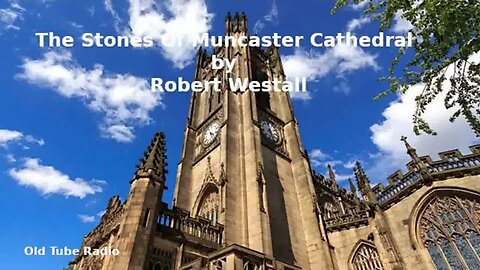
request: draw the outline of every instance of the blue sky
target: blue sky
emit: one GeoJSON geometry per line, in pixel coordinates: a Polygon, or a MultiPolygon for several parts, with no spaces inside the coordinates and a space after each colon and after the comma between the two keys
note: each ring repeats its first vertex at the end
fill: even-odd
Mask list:
{"type": "MultiPolygon", "coordinates": [[[[0,3],[0,200],[3,207],[1,223],[0,270],[47,269],[60,269],[73,258],[66,256],[24,256],[23,249],[27,246],[58,246],[79,247],[83,236],[96,225],[109,197],[118,194],[125,200],[137,161],[155,132],[161,130],[166,133],[169,165],[167,184],[170,188],[164,196],[164,201],[170,201],[188,107],[189,93],[151,94],[148,90],[148,80],[152,77],[175,79],[180,76],[189,79],[193,77],[193,48],[177,48],[173,50],[157,46],[146,49],[122,48],[86,48],[53,49],[39,48],[34,33],[52,31],[59,35],[70,35],[78,38],[83,32],[99,32],[105,35],[133,34],[160,37],[166,33],[177,33],[183,37],[207,31],[214,35],[223,35],[225,14],[229,11],[245,11],[248,17],[250,31],[264,36],[277,32],[283,35],[310,35],[316,32],[332,34],[349,30],[362,35],[378,34],[378,24],[362,14],[360,6],[350,6],[334,15],[329,14],[334,1],[253,1],[193,0],[171,1],[135,0],[104,1],[8,0],[0,3]]],[[[434,102],[425,116],[439,133],[437,137],[413,136],[411,122],[415,96],[422,86],[415,86],[403,97],[392,95],[380,101],[372,101],[373,97],[386,86],[376,80],[386,73],[390,62],[395,53],[395,48],[379,48],[365,49],[341,46],[330,49],[311,48],[306,41],[301,48],[280,48],[287,75],[308,77],[308,94],[294,96],[293,105],[299,123],[304,146],[309,152],[316,170],[323,173],[328,162],[333,165],[341,185],[352,175],[352,162],[361,159],[373,183],[379,183],[397,169],[403,169],[407,159],[399,137],[405,134],[421,154],[434,154],[443,150],[458,148],[467,153],[467,146],[478,142],[463,120],[450,124],[442,101],[434,102]]],[[[397,15],[390,34],[404,34],[410,26],[397,15]]]]}

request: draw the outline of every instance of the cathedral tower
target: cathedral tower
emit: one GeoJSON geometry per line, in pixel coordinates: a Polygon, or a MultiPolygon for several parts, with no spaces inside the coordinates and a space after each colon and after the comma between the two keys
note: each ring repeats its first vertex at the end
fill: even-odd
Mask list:
{"type": "MultiPolygon", "coordinates": [[[[217,47],[213,51],[217,58],[227,58],[236,62],[233,72],[229,73],[224,69],[213,70],[211,66],[211,56],[201,49],[198,53],[195,79],[202,81],[217,78],[223,82],[221,88],[192,94],[189,116],[185,131],[184,148],[178,169],[173,203],[176,207],[189,210],[192,215],[207,218],[224,225],[224,245],[237,244],[243,246],[306,269],[318,269],[331,266],[327,246],[322,237],[318,218],[315,212],[311,174],[307,157],[301,143],[297,122],[293,113],[289,94],[284,92],[230,92],[228,80],[240,78],[259,82],[285,79],[278,49],[274,47],[265,50],[253,47],[217,47]]],[[[233,17],[226,16],[226,36],[247,36],[247,21],[244,14],[237,14],[233,17]]]]}

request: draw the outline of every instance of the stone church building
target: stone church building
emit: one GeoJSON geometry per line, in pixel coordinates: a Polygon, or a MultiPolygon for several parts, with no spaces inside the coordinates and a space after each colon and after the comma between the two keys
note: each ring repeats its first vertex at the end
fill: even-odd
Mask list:
{"type": "MultiPolygon", "coordinates": [[[[303,147],[298,126],[288,92],[229,92],[226,81],[231,77],[262,81],[285,77],[278,48],[234,47],[215,47],[212,52],[220,58],[237,59],[232,73],[211,69],[211,55],[201,48],[198,53],[194,80],[219,78],[223,83],[221,89],[192,93],[171,207],[162,200],[166,171],[166,142],[164,133],[156,134],[140,162],[130,184],[130,191],[124,203],[116,196],[111,198],[99,225],[83,238],[82,247],[101,248],[117,248],[121,254],[106,256],[78,256],[71,264],[75,270],[298,270],[312,270],[449,269],[480,269],[480,145],[472,146],[471,153],[461,153],[457,150],[442,152],[439,160],[417,155],[415,149],[403,138],[410,161],[405,172],[397,171],[388,178],[388,185],[372,185],[359,162],[354,169],[355,179],[347,190],[337,184],[333,170],[329,166],[329,174],[325,176],[313,172],[307,152],[303,147]]],[[[226,36],[247,36],[247,22],[244,13],[226,17],[226,36]]]]}

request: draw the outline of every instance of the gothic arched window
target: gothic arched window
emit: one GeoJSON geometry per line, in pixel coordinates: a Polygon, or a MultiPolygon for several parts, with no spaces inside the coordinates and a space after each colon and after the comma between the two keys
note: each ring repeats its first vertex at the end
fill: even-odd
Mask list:
{"type": "Polygon", "coordinates": [[[218,223],[219,209],[219,196],[218,189],[215,187],[208,187],[210,188],[206,189],[200,202],[197,215],[206,218],[210,220],[214,223],[218,223]]]}
{"type": "Polygon", "coordinates": [[[351,263],[354,270],[382,270],[383,268],[377,249],[373,245],[363,242],[358,246],[352,258],[351,263]]]}
{"type": "Polygon", "coordinates": [[[479,232],[480,212],[480,198],[465,193],[451,192],[451,193],[438,195],[429,200],[420,215],[418,222],[418,231],[420,239],[427,250],[435,266],[438,270],[449,269],[480,269],[480,236],[479,232]]]}

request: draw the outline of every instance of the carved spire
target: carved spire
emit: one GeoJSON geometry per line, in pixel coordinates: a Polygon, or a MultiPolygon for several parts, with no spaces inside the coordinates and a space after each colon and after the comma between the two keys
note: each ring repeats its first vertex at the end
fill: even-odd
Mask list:
{"type": "Polygon", "coordinates": [[[328,163],[327,167],[330,180],[333,180],[331,181],[336,182],[336,178],[335,173],[333,170],[332,166],[329,164],[328,163]]]}
{"type": "Polygon", "coordinates": [[[329,163],[327,166],[329,178],[332,183],[332,188],[335,190],[337,190],[337,186],[336,177],[335,173],[331,165],[329,163]]]}
{"type": "Polygon", "coordinates": [[[407,138],[406,136],[401,136],[401,141],[403,141],[407,150],[408,155],[415,161],[420,159],[419,158],[416,152],[416,149],[414,148],[408,143],[407,138]]]}
{"type": "Polygon", "coordinates": [[[365,173],[361,164],[359,161],[356,161],[354,168],[354,172],[357,182],[359,189],[361,192],[367,186],[369,186],[369,180],[365,173]]]}
{"type": "Polygon", "coordinates": [[[348,178],[350,190],[351,194],[353,194],[353,200],[355,204],[357,207],[358,208],[360,202],[358,197],[357,190],[351,178],[348,178]]]}
{"type": "Polygon", "coordinates": [[[204,181],[210,181],[215,179],[211,165],[211,158],[209,155],[207,158],[207,168],[205,176],[204,181]]]}
{"type": "Polygon", "coordinates": [[[154,136],[149,146],[137,166],[137,170],[136,175],[143,173],[147,173],[150,174],[160,181],[165,181],[165,175],[169,172],[165,169],[168,164],[166,162],[166,147],[165,136],[163,132],[157,132],[154,136]]]}
{"type": "Polygon", "coordinates": [[[350,192],[356,196],[357,196],[357,191],[355,185],[353,183],[351,178],[348,178],[350,190],[350,192]]]}
{"type": "Polygon", "coordinates": [[[408,142],[406,136],[402,136],[400,141],[403,141],[407,150],[407,152],[410,157],[419,171],[425,181],[426,179],[428,182],[431,178],[431,176],[428,170],[427,164],[423,161],[419,157],[416,152],[416,149],[411,146],[408,142]]]}
{"type": "Polygon", "coordinates": [[[354,173],[356,178],[358,187],[363,196],[368,202],[372,203],[376,203],[376,198],[371,188],[369,179],[364,171],[362,166],[360,162],[356,161],[354,169],[354,173]]]}

